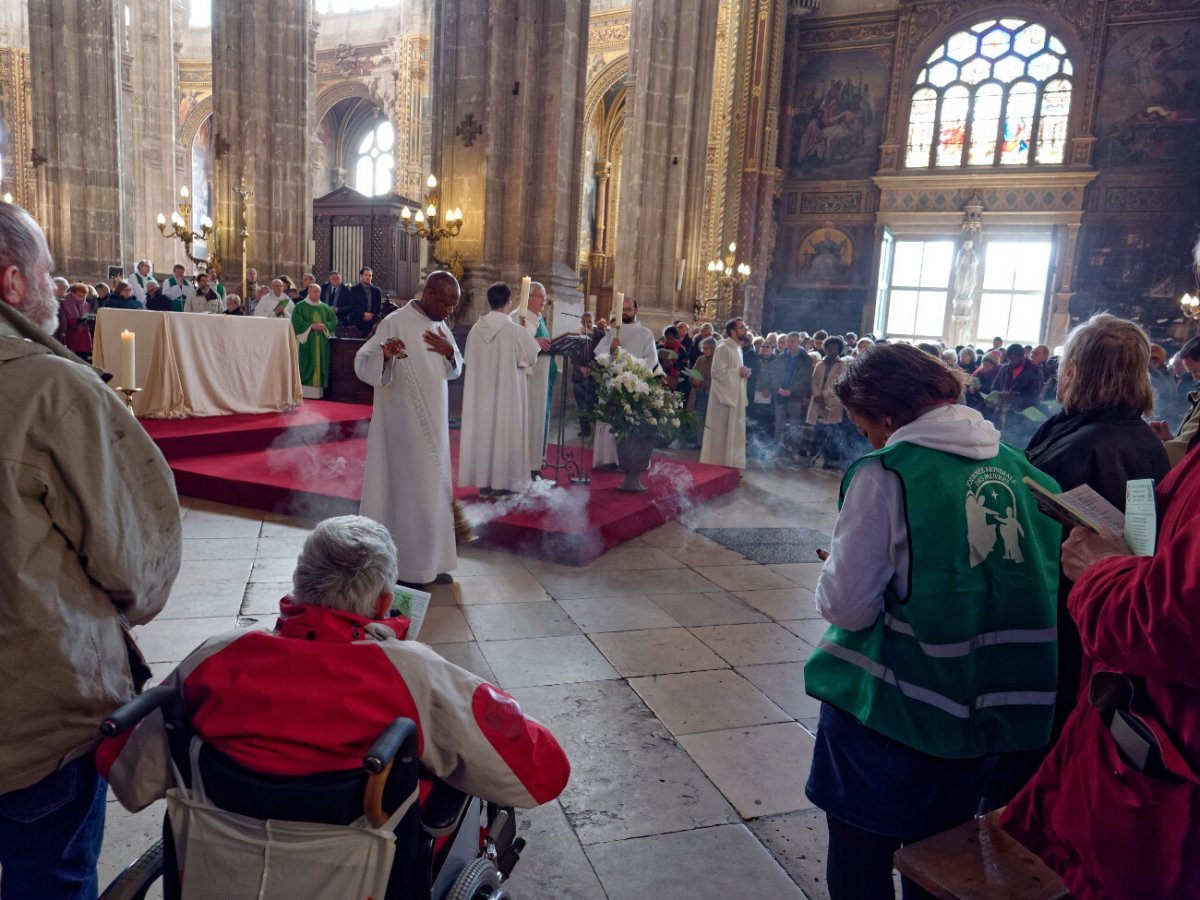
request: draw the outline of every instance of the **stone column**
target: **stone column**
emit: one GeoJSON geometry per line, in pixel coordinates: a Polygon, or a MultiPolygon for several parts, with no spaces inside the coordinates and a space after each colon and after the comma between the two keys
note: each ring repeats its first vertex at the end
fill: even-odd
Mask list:
{"type": "Polygon", "coordinates": [[[598,159],[594,165],[594,176],[597,182],[595,197],[595,227],[589,261],[591,273],[591,294],[598,294],[598,287],[606,282],[609,256],[607,252],[607,222],[609,202],[609,190],[613,165],[607,160],[598,159]]]}
{"type": "Polygon", "coordinates": [[[223,271],[229,284],[237,283],[241,272],[242,201],[234,191],[241,178],[253,193],[247,206],[248,264],[258,269],[263,280],[275,274],[288,274],[295,280],[309,268],[312,231],[311,129],[310,119],[315,81],[315,27],[310,3],[293,0],[214,0],[212,21],[214,185],[217,232],[223,271]]]}
{"type": "MultiPolygon", "coordinates": [[[[488,283],[502,279],[515,286],[524,274],[545,283],[555,311],[577,315],[583,309],[577,269],[581,188],[577,173],[583,153],[583,108],[586,86],[586,47],[590,0],[462,0],[437,4],[434,41],[432,168],[440,180],[442,208],[461,207],[466,224],[451,246],[438,245],[439,258],[457,251],[466,270],[463,287],[470,300],[457,319],[468,323],[487,311],[485,292],[488,283]]],[[[558,332],[575,329],[578,320],[560,314],[553,325],[558,332]]]]}
{"type": "Polygon", "coordinates": [[[132,272],[137,259],[148,258],[155,262],[155,271],[164,271],[172,261],[161,257],[163,240],[156,227],[155,216],[159,211],[169,216],[176,204],[175,168],[176,112],[178,101],[173,12],[172,6],[159,0],[140,0],[130,4],[131,18],[128,34],[128,79],[124,94],[128,111],[127,140],[123,140],[126,170],[137,175],[126,180],[126,208],[132,212],[126,223],[127,247],[126,272],[132,272]]]}
{"type": "Polygon", "coordinates": [[[771,263],[776,235],[774,202],[781,176],[776,160],[779,131],[779,105],[783,52],[788,13],[786,0],[743,0],[737,46],[745,49],[739,54],[734,108],[746,111],[737,126],[732,150],[739,165],[740,183],[737,193],[736,239],[739,262],[746,261],[751,267],[751,277],[744,286],[734,289],[732,308],[734,315],[742,315],[756,328],[762,328],[764,289],[771,263]]]}
{"type": "Polygon", "coordinates": [[[122,136],[126,133],[119,95],[123,5],[113,0],[29,0],[30,55],[32,70],[33,162],[37,172],[39,215],[59,272],[93,280],[107,274],[107,265],[120,264],[125,255],[121,228],[125,217],[121,159],[122,136]]]}
{"type": "Polygon", "coordinates": [[[692,297],[697,277],[704,271],[702,246],[704,187],[711,106],[718,0],[634,0],[630,57],[631,63],[621,180],[614,288],[637,298],[644,313],[659,313],[666,319],[679,310],[678,296],[692,297]],[[683,293],[675,292],[679,261],[686,260],[683,293]]]}

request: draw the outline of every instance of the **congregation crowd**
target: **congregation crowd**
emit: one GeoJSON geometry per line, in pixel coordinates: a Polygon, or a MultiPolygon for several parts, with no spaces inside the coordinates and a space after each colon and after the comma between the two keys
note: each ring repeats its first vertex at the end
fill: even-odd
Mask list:
{"type": "MultiPolygon", "coordinates": [[[[568,358],[582,433],[592,433],[596,466],[616,463],[612,430],[594,416],[595,367],[624,350],[705,421],[700,460],[745,468],[747,458],[844,469],[836,524],[815,591],[816,609],[830,625],[805,665],[804,690],[822,703],[806,794],[826,814],[828,892],[836,899],[893,897],[892,855],[898,848],[1003,806],[1002,826],[1050,865],[1078,898],[1200,897],[1200,677],[1197,673],[1200,464],[1200,338],[1187,341],[1170,361],[1137,324],[1101,313],[1073,328],[1060,351],[994,339],[992,348],[920,344],[820,331],[754,335],[743,321],[670,325],[658,337],[637,321],[637,300],[624,296],[617,324],[584,319],[578,337],[587,349],[568,358]],[[1137,555],[1120,535],[1063,528],[1029,500],[1023,481],[1051,493],[1085,485],[1123,511],[1130,482],[1151,481],[1155,542],[1137,555]]],[[[297,303],[280,277],[240,313],[291,319],[298,338],[348,325],[365,337],[354,371],[375,388],[361,514],[321,522],[307,538],[274,632],[243,630],[205,642],[170,675],[202,737],[244,767],[279,776],[355,766],[376,730],[395,714],[415,720],[426,772],[498,804],[527,807],[550,801],[565,788],[571,767],[556,739],[509,695],[402,637],[408,624],[388,615],[394,586],[450,582],[456,561],[446,383],[466,371],[459,484],[492,494],[519,490],[536,476],[545,453],[553,372],[541,284],[525,284],[515,310],[512,289],[496,283],[461,352],[446,321],[462,297],[450,273],[432,272],[418,298],[388,314],[366,268],[356,285],[301,283],[297,303]],[[286,757],[298,772],[272,771],[286,757]]],[[[130,810],[183,790],[163,748],[163,722],[148,719],[126,743],[95,750],[97,722],[132,695],[139,675],[128,632],[162,610],[181,564],[180,507],[165,459],[95,372],[33,332],[55,330],[83,354],[81,326],[93,310],[87,286],[53,282],[45,237],[25,212],[0,204],[0,367],[10,387],[0,412],[12,425],[1,444],[0,523],[10,539],[0,563],[10,608],[3,626],[6,736],[0,743],[0,875],[6,896],[93,896],[108,780],[130,810]]],[[[137,277],[96,292],[100,306],[228,313],[235,304],[203,273],[190,283],[180,269],[153,291],[137,277]]],[[[905,879],[905,900],[928,896],[905,879]]]]}

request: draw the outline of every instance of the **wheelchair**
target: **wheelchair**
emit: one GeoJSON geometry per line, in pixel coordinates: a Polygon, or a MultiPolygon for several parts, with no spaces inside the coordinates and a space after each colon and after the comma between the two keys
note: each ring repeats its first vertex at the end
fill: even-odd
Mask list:
{"type": "MultiPolygon", "coordinates": [[[[118,738],[157,709],[163,716],[171,760],[188,791],[197,787],[218,816],[232,815],[234,822],[251,822],[265,827],[268,833],[324,826],[343,826],[342,832],[367,822],[375,832],[385,827],[383,842],[394,832],[394,852],[383,900],[513,900],[503,885],[520,857],[526,841],[516,836],[515,811],[483,802],[437,781],[419,806],[416,802],[421,773],[417,757],[418,735],[413,720],[396,718],[367,752],[361,768],[296,777],[269,775],[250,771],[199,738],[191,727],[178,689],[162,686],[148,690],[113,713],[100,727],[104,739],[118,738]]],[[[188,839],[183,876],[175,839],[182,822],[172,823],[170,810],[164,817],[162,838],[124,869],[100,896],[102,900],[143,900],[152,885],[161,878],[164,900],[213,895],[207,884],[199,890],[187,884],[188,873],[206,869],[234,877],[232,845],[218,846],[188,839]]],[[[245,894],[225,894],[221,900],[237,900],[241,897],[307,896],[293,884],[274,895],[263,887],[268,863],[263,861],[263,878],[253,873],[245,894]]],[[[257,845],[250,840],[248,853],[258,857],[257,845]]]]}

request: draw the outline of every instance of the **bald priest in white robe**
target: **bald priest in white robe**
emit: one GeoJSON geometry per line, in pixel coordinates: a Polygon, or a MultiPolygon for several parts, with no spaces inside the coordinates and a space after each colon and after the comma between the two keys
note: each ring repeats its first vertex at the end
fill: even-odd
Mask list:
{"type": "Polygon", "coordinates": [[[744,469],[746,465],[746,434],[747,380],[751,370],[743,364],[742,340],[746,333],[745,322],[739,318],[728,321],[725,327],[725,336],[717,345],[711,368],[711,384],[701,451],[700,462],[744,469]]]}
{"type": "Polygon", "coordinates": [[[512,294],[507,284],[495,283],[488,288],[487,295],[490,311],[476,322],[468,334],[465,351],[466,365],[458,482],[461,487],[476,486],[484,497],[496,492],[507,493],[523,489],[530,481],[526,369],[535,364],[541,347],[530,331],[511,320],[512,294]]]}
{"type": "MultiPolygon", "coordinates": [[[[654,334],[650,329],[636,323],[638,303],[632,296],[625,296],[623,303],[619,338],[615,327],[611,327],[597,345],[596,355],[611,355],[615,348],[623,349],[642,361],[653,372],[661,372],[654,334]]],[[[597,423],[593,447],[593,468],[603,467],[615,467],[617,463],[616,442],[608,425],[604,423],[597,423]]]]}
{"type": "Polygon", "coordinates": [[[530,477],[535,477],[540,473],[545,453],[548,417],[547,412],[552,358],[545,354],[550,345],[548,328],[541,313],[545,305],[547,296],[545,286],[538,282],[531,282],[526,315],[523,324],[516,309],[509,317],[515,322],[522,325],[537,340],[542,351],[534,365],[526,369],[527,383],[528,447],[530,477]]]}
{"type": "Polygon", "coordinates": [[[435,270],[426,279],[422,295],[386,318],[355,355],[356,376],[374,387],[374,402],[369,432],[367,460],[360,512],[387,527],[397,548],[398,580],[410,586],[450,582],[457,560],[452,500],[447,382],[462,374],[463,360],[446,320],[461,297],[459,284],[451,273],[435,270]]]}

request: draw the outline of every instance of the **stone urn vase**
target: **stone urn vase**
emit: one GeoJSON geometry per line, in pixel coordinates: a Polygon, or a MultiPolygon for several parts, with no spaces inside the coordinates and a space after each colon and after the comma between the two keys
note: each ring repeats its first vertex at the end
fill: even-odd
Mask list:
{"type": "Polygon", "coordinates": [[[639,477],[648,469],[656,438],[656,431],[651,428],[643,428],[627,437],[616,441],[616,446],[619,469],[625,474],[625,480],[617,490],[628,492],[643,492],[648,490],[639,477]]]}

